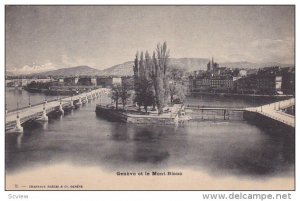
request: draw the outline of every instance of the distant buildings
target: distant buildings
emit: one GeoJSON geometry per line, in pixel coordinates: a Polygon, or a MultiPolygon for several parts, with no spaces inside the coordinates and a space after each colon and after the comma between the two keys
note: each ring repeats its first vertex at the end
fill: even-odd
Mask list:
{"type": "Polygon", "coordinates": [[[229,75],[220,75],[216,76],[213,76],[210,81],[211,82],[210,84],[212,89],[218,91],[228,91],[228,92],[233,90],[233,76],[229,75]]]}
{"type": "Polygon", "coordinates": [[[229,68],[225,67],[221,67],[218,63],[214,62],[214,61],[213,57],[212,59],[207,65],[207,70],[205,71],[198,71],[194,72],[194,77],[192,81],[192,84],[191,91],[195,92],[204,91],[209,91],[220,92],[224,91],[228,92],[233,90],[234,74],[238,74],[240,72],[236,72],[229,68]]]}
{"type": "Polygon", "coordinates": [[[209,63],[207,65],[207,72],[214,74],[217,74],[217,71],[219,71],[219,64],[214,62],[214,61],[213,57],[211,61],[209,61],[209,63]]]}
{"type": "Polygon", "coordinates": [[[247,77],[237,80],[235,84],[236,88],[236,92],[240,93],[255,94],[283,94],[282,89],[282,76],[278,75],[264,75],[254,74],[247,77]]]}
{"type": "MultiPolygon", "coordinates": [[[[74,87],[78,86],[85,87],[83,86],[90,87],[96,86],[109,88],[111,87],[115,84],[121,84],[123,78],[114,76],[93,76],[95,77],[89,76],[81,76],[77,77],[74,76],[70,77],[57,78],[54,80],[50,80],[51,82],[51,86],[63,87],[66,86],[74,88],[74,87]]],[[[38,81],[40,80],[39,78],[38,81]]]]}
{"type": "Polygon", "coordinates": [[[285,94],[295,94],[295,68],[282,68],[282,92],[285,94]]]}
{"type": "Polygon", "coordinates": [[[259,69],[252,69],[248,71],[244,69],[232,69],[225,67],[221,67],[218,63],[214,62],[213,58],[207,65],[207,71],[195,71],[191,79],[191,85],[190,90],[193,92],[213,92],[211,93],[219,92],[228,93],[255,94],[295,94],[295,73],[294,68],[290,68],[270,67],[259,69]]]}
{"type": "Polygon", "coordinates": [[[108,88],[106,87],[111,87],[115,84],[120,84],[122,83],[122,79],[119,77],[107,76],[103,76],[101,77],[97,77],[96,80],[96,85],[99,86],[104,87],[108,88]]]}

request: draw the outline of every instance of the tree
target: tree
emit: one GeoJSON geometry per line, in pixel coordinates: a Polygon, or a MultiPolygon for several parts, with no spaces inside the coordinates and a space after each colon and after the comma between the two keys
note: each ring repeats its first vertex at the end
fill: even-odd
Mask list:
{"type": "Polygon", "coordinates": [[[179,84],[175,82],[170,82],[169,86],[170,96],[170,100],[172,104],[176,96],[180,101],[183,101],[185,98],[185,96],[187,89],[184,85],[179,83],[179,84]]]}
{"type": "Polygon", "coordinates": [[[119,84],[115,84],[114,86],[113,84],[111,98],[114,102],[115,100],[116,107],[115,105],[115,109],[118,109],[118,104],[120,96],[121,98],[122,86],[119,84]]]}
{"type": "Polygon", "coordinates": [[[151,74],[152,76],[155,93],[156,104],[158,109],[158,114],[162,114],[163,112],[163,108],[166,102],[165,100],[166,98],[166,94],[169,92],[166,92],[168,82],[168,78],[166,76],[167,67],[167,63],[169,56],[169,52],[167,48],[166,42],[164,42],[162,46],[159,42],[159,44],[157,44],[156,53],[154,52],[152,57],[153,63],[151,74]]]}
{"type": "Polygon", "coordinates": [[[174,99],[175,96],[182,101],[185,99],[185,96],[187,89],[184,85],[183,82],[183,78],[186,74],[186,73],[185,69],[177,67],[172,67],[168,69],[168,77],[170,81],[169,82],[169,88],[171,103],[173,103],[174,99]]]}
{"type": "Polygon", "coordinates": [[[168,68],[168,75],[169,79],[178,81],[183,79],[183,78],[186,74],[187,73],[185,69],[180,67],[174,66],[170,66],[170,68],[168,68]]]}
{"type": "Polygon", "coordinates": [[[171,103],[173,103],[174,97],[176,93],[176,83],[171,82],[169,86],[170,95],[170,99],[171,103]]]}
{"type": "Polygon", "coordinates": [[[134,80],[134,88],[136,94],[138,89],[139,75],[139,60],[138,62],[139,53],[137,52],[135,56],[134,64],[133,68],[134,74],[133,76],[134,80]]]}
{"type": "Polygon", "coordinates": [[[128,98],[130,97],[129,88],[129,84],[125,82],[123,82],[121,86],[120,96],[122,103],[124,109],[125,107],[125,106],[127,103],[128,98]]]}
{"type": "Polygon", "coordinates": [[[146,111],[148,106],[152,104],[154,109],[156,104],[159,114],[163,114],[163,108],[166,104],[169,93],[168,81],[167,72],[167,63],[169,56],[169,52],[167,49],[166,41],[162,44],[158,43],[156,49],[153,53],[152,60],[147,50],[145,53],[145,60],[143,52],[141,52],[140,57],[138,52],[135,57],[133,69],[134,73],[135,95],[135,101],[139,106],[139,107],[143,105],[146,111]]]}
{"type": "Polygon", "coordinates": [[[153,105],[154,97],[154,96],[152,88],[152,84],[151,80],[143,79],[145,80],[141,80],[140,87],[140,89],[141,101],[144,107],[146,114],[148,111],[147,107],[153,105]]]}

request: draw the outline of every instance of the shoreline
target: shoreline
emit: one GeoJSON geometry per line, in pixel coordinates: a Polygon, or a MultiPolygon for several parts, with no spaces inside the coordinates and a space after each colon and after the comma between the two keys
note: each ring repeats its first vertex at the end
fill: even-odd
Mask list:
{"type": "Polygon", "coordinates": [[[207,95],[224,96],[228,96],[226,97],[230,96],[245,97],[259,97],[276,98],[283,98],[294,97],[294,95],[275,95],[259,94],[246,94],[230,93],[224,93],[218,92],[219,93],[202,92],[188,92],[190,93],[186,96],[188,97],[198,95],[207,95]]]}

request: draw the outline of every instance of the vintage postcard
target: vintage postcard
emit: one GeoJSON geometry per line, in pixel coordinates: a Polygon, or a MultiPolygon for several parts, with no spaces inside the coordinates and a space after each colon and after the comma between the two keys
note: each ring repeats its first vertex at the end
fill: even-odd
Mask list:
{"type": "Polygon", "coordinates": [[[58,191],[121,190],[295,190],[295,5],[192,5],[149,5],[5,5],[5,190],[58,191]]]}

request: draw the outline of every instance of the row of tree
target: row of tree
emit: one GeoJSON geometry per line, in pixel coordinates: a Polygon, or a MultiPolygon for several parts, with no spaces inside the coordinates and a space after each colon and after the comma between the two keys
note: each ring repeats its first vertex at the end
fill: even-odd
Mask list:
{"type": "Polygon", "coordinates": [[[185,73],[183,69],[168,66],[169,52],[165,41],[162,45],[158,44],[155,51],[154,50],[151,58],[147,50],[145,53],[145,58],[143,52],[137,53],[134,62],[133,70],[134,72],[135,99],[133,100],[140,106],[144,106],[145,111],[147,112],[147,107],[150,106],[157,107],[159,115],[163,113],[163,109],[167,104],[169,95],[171,99],[171,103],[173,103],[175,94],[180,100],[184,99],[186,90],[183,84],[183,80],[182,79],[185,73]]]}
{"type": "MultiPolygon", "coordinates": [[[[133,102],[139,106],[139,110],[143,106],[147,114],[148,111],[148,107],[152,105],[153,111],[156,107],[159,115],[163,113],[163,108],[167,105],[169,96],[172,104],[174,101],[174,97],[176,96],[178,100],[183,100],[185,96],[186,89],[183,84],[183,78],[185,74],[184,70],[180,68],[172,67],[168,66],[169,53],[166,42],[162,44],[158,44],[156,48],[151,57],[148,51],[139,53],[137,52],[135,56],[134,64],[133,68],[134,76],[133,74],[134,88],[134,95],[133,102]]],[[[124,108],[130,95],[129,91],[129,87],[127,83],[122,83],[122,85],[117,85],[113,86],[112,91],[112,98],[115,102],[116,106],[116,109],[118,109],[118,104],[120,99],[122,102],[124,108]]]]}

